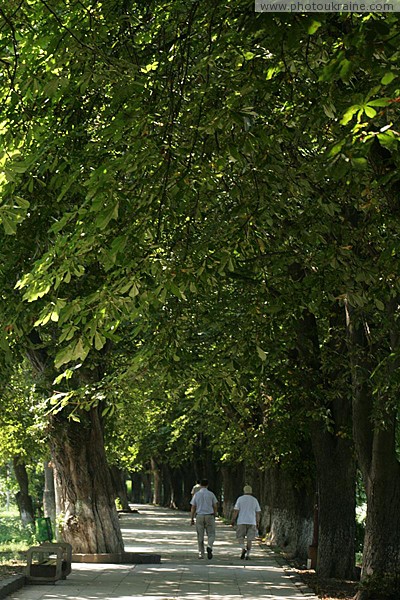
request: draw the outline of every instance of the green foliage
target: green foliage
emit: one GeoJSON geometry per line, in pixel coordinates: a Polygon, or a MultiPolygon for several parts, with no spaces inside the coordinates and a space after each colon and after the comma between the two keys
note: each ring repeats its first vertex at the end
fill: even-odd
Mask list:
{"type": "MultiPolygon", "coordinates": [[[[67,15],[61,2],[57,14],[40,5],[19,16],[25,34],[19,42],[19,61],[15,84],[23,90],[26,107],[4,90],[7,101],[5,141],[14,152],[4,184],[4,195],[16,192],[30,204],[30,211],[15,231],[29,241],[17,279],[11,277],[24,302],[13,318],[20,330],[20,319],[33,321],[48,347],[57,369],[74,368],[106,347],[106,343],[118,344],[129,323],[138,352],[149,358],[148,343],[161,322],[171,343],[162,347],[166,359],[181,365],[185,356],[186,325],[193,329],[200,304],[218,299],[218,310],[236,311],[248,346],[248,363],[260,373],[271,355],[267,348],[279,343],[275,358],[281,361],[290,342],[284,333],[305,307],[322,317],[338,297],[382,320],[389,293],[379,275],[390,270],[397,251],[394,235],[392,248],[380,253],[391,217],[382,190],[384,175],[378,175],[368,161],[373,144],[393,137],[392,149],[396,150],[395,110],[397,46],[391,40],[398,21],[395,15],[322,16],[318,24],[306,14],[290,19],[269,15],[247,17],[243,1],[212,9],[208,3],[190,8],[178,3],[112,11],[75,2],[67,15]],[[305,272],[304,279],[295,283],[288,274],[295,260],[305,272]],[[388,41],[379,59],[371,52],[371,40],[388,41]],[[39,232],[40,242],[29,234],[27,230],[39,232]],[[104,35],[115,42],[104,45],[104,35]],[[361,249],[371,247],[370,257],[361,249]],[[242,302],[231,301],[239,293],[242,302]],[[21,127],[20,114],[27,115],[21,127]],[[130,32],[135,27],[134,45],[130,32]]],[[[77,399],[68,393],[62,396],[62,406],[77,399]]],[[[218,378],[232,381],[232,369],[218,378]]],[[[239,354],[239,343],[224,352],[239,354]]],[[[220,319],[219,332],[227,325],[220,319]]]]}
{"type": "Polygon", "coordinates": [[[0,464],[4,464],[15,456],[19,456],[23,460],[37,460],[45,449],[44,443],[45,439],[45,424],[43,418],[43,401],[41,395],[37,390],[30,371],[26,363],[14,367],[5,383],[0,394],[2,407],[0,418],[0,464]]]}
{"type": "Polygon", "coordinates": [[[2,559],[10,558],[10,555],[22,551],[26,551],[28,547],[36,542],[34,527],[23,527],[19,516],[11,516],[13,515],[3,513],[0,517],[0,551],[2,554],[2,559]]]}

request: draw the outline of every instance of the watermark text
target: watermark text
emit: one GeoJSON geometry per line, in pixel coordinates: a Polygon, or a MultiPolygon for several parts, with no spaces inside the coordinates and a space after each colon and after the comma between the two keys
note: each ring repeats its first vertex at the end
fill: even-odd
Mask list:
{"type": "Polygon", "coordinates": [[[299,0],[255,0],[255,12],[298,12],[302,13],[309,12],[341,12],[362,13],[377,12],[381,13],[394,12],[400,12],[400,0],[391,0],[387,2],[366,1],[360,2],[347,1],[337,2],[330,0],[309,1],[299,0]]]}

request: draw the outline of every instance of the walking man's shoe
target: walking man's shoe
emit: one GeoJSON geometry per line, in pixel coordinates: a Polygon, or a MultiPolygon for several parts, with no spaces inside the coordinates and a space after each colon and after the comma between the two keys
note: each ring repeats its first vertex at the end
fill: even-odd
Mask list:
{"type": "Polygon", "coordinates": [[[245,559],[246,555],[246,549],[243,549],[241,553],[240,559],[243,559],[241,560],[245,559]]]}
{"type": "Polygon", "coordinates": [[[199,558],[200,559],[204,559],[204,554],[203,553],[199,553],[198,559],[199,558]]]}
{"type": "Polygon", "coordinates": [[[207,555],[208,559],[212,559],[213,555],[212,550],[212,548],[208,547],[207,548],[207,555]]]}

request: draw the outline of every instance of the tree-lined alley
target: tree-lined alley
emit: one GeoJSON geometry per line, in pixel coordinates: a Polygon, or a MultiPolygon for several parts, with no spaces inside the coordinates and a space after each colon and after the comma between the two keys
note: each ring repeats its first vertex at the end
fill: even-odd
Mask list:
{"type": "Polygon", "coordinates": [[[208,1],[116,2],[13,0],[0,9],[2,82],[1,266],[0,338],[4,389],[19,389],[34,377],[42,441],[46,439],[59,484],[64,537],[81,552],[117,552],[123,547],[114,505],[115,484],[106,461],[126,471],[150,464],[155,499],[185,507],[194,477],[207,472],[223,496],[226,513],[243,480],[251,478],[266,506],[264,525],[282,546],[288,540],[298,552],[308,546],[315,489],[319,504],[318,569],[323,576],[354,576],[356,478],[360,471],[368,505],[360,600],[385,586],[395,590],[399,580],[400,492],[398,413],[399,308],[398,141],[399,59],[397,14],[255,14],[251,2],[232,0],[218,6],[208,1]]]}

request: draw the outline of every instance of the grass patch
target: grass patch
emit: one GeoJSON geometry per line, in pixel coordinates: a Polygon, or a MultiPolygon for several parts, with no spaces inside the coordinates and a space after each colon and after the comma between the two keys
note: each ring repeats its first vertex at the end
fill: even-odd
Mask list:
{"type": "Polygon", "coordinates": [[[34,525],[24,528],[17,510],[0,511],[0,581],[16,575],[23,575],[26,563],[26,552],[30,546],[36,544],[36,539],[34,525]]]}
{"type": "Polygon", "coordinates": [[[0,562],[3,562],[14,559],[18,559],[30,546],[36,543],[36,537],[34,525],[27,527],[23,527],[22,523],[19,517],[12,513],[2,513],[0,516],[0,562]]]}

